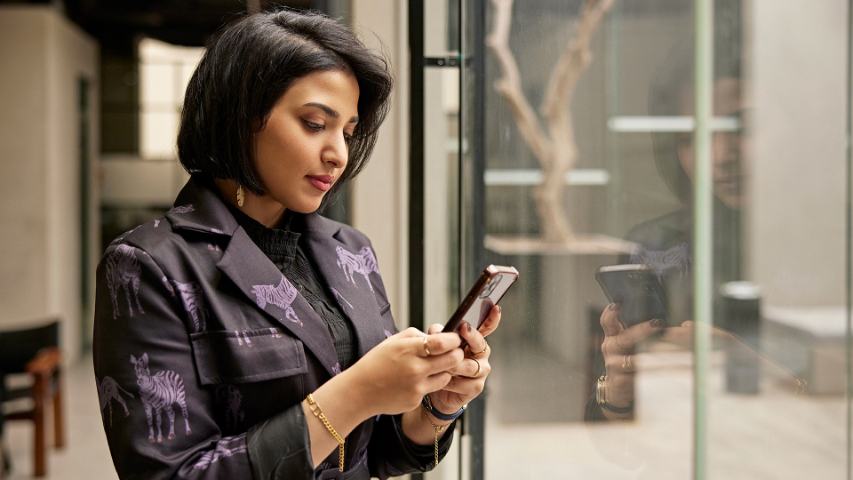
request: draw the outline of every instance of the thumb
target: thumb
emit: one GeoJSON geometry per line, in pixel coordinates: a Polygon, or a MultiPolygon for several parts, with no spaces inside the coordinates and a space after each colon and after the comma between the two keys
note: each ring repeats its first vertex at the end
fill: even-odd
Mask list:
{"type": "Polygon", "coordinates": [[[433,334],[440,333],[443,329],[443,325],[439,324],[436,323],[429,326],[428,331],[429,334],[433,334]]]}

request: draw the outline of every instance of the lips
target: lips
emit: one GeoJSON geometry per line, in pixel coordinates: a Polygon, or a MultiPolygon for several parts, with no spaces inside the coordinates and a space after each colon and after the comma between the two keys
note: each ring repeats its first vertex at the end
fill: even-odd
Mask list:
{"type": "Polygon", "coordinates": [[[306,177],[312,185],[319,190],[323,192],[326,192],[332,188],[334,180],[333,176],[326,175],[312,176],[310,175],[306,177]]]}

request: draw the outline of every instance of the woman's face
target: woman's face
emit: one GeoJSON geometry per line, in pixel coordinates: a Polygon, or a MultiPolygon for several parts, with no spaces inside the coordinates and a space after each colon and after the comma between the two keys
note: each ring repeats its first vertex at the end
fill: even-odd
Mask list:
{"type": "Polygon", "coordinates": [[[284,209],[310,214],[318,209],[325,195],[339,179],[348,162],[348,138],[352,135],[358,121],[357,111],[359,88],[356,78],[348,71],[334,70],[315,72],[295,80],[274,105],[264,126],[254,137],[254,166],[266,191],[261,201],[278,203],[284,209]]]}
{"type": "MultiPolygon", "coordinates": [[[[745,176],[747,169],[748,138],[743,130],[745,121],[744,114],[748,109],[741,95],[741,84],[736,78],[721,78],[714,83],[713,106],[715,116],[733,118],[739,123],[735,131],[715,132],[712,137],[712,165],[714,192],[718,199],[727,206],[734,209],[741,208],[745,200],[745,176]]],[[[694,169],[695,152],[693,146],[692,133],[687,135],[678,148],[678,156],[685,173],[694,182],[694,169]]],[[[688,99],[686,95],[682,102],[688,115],[692,115],[692,90],[688,99]]]]}

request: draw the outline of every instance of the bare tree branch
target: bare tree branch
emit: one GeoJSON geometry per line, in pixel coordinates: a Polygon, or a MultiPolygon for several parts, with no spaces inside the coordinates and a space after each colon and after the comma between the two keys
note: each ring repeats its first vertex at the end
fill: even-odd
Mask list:
{"type": "Polygon", "coordinates": [[[575,238],[563,204],[566,174],[574,168],[578,154],[573,125],[567,104],[574,92],[578,80],[591,63],[590,45],[591,39],[614,0],[586,0],[581,12],[576,32],[569,40],[557,64],[551,73],[541,109],[547,128],[547,134],[523,93],[519,70],[509,45],[509,36],[512,17],[513,0],[491,0],[496,12],[493,33],[487,38],[487,44],[496,56],[503,75],[495,84],[495,88],[509,103],[520,132],[541,166],[543,173],[543,183],[534,189],[534,197],[541,228],[541,238],[547,242],[566,243],[573,242],[575,238]]]}
{"type": "Polygon", "coordinates": [[[505,99],[510,106],[520,132],[536,157],[541,160],[547,158],[550,147],[548,140],[541,131],[541,127],[534,111],[530,105],[523,92],[518,67],[514,57],[509,47],[509,36],[512,14],[513,0],[491,0],[495,10],[494,29],[485,42],[497,57],[503,76],[495,82],[495,88],[505,99]]]}

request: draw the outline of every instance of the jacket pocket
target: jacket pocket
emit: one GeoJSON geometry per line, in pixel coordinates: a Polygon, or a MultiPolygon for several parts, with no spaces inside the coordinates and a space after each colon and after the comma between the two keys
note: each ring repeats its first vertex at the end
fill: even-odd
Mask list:
{"type": "Polygon", "coordinates": [[[245,383],[275,379],[307,373],[308,369],[303,345],[300,341],[274,328],[264,328],[244,331],[206,331],[191,334],[194,361],[202,385],[245,383]]]}

